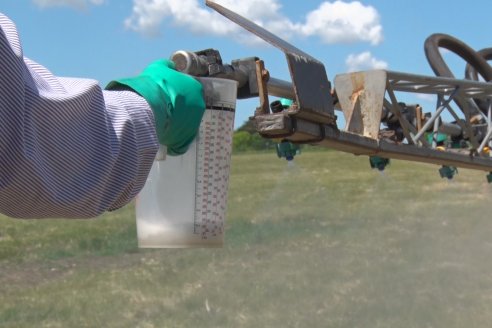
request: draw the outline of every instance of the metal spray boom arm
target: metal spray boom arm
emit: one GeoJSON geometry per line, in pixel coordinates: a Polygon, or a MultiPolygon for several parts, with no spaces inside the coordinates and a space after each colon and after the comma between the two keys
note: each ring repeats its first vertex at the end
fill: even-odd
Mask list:
{"type": "Polygon", "coordinates": [[[285,53],[292,81],[284,81],[270,77],[262,61],[255,57],[236,60],[229,65],[224,65],[218,51],[210,49],[194,53],[179,51],[172,56],[179,70],[198,76],[202,75],[229,78],[239,81],[238,98],[259,97],[260,104],[253,117],[258,132],[265,138],[285,139],[297,143],[309,143],[359,155],[375,156],[488,171],[492,171],[492,160],[489,156],[488,147],[492,133],[492,84],[482,82],[442,77],[432,77],[381,70],[342,74],[335,77],[335,94],[331,88],[324,66],[321,62],[261,27],[215,2],[207,0],[206,4],[227,18],[276,47],[285,53]],[[397,101],[396,92],[426,93],[438,95],[438,105],[434,113],[426,117],[422,114],[420,106],[409,106],[397,101]],[[270,112],[268,95],[294,99],[294,104],[285,110],[270,112]],[[342,131],[336,125],[334,98],[338,103],[337,108],[342,110],[346,123],[342,131]],[[444,123],[441,116],[444,111],[449,112],[455,122],[444,123]],[[441,132],[451,136],[447,144],[436,139],[441,132]],[[459,104],[459,111],[452,110],[451,101],[459,104]],[[486,110],[477,110],[475,102],[480,103],[486,110]],[[386,129],[381,128],[382,123],[386,125],[386,129]]]}

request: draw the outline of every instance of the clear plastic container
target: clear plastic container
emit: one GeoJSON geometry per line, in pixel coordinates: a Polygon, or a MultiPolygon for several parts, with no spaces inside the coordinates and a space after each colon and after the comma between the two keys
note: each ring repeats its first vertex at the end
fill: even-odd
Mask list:
{"type": "Polygon", "coordinates": [[[236,104],[237,83],[231,80],[212,78],[199,78],[203,86],[206,104],[206,108],[197,137],[186,153],[180,156],[164,156],[166,149],[160,149],[143,189],[137,198],[136,208],[138,243],[140,248],[177,248],[200,247],[219,247],[223,246],[225,216],[226,210],[234,118],[234,112],[236,104]]]}

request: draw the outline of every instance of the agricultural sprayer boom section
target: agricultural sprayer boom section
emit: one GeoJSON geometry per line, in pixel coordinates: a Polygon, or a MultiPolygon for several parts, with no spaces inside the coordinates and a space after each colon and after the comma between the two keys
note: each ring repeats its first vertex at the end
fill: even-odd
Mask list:
{"type": "MultiPolygon", "coordinates": [[[[262,59],[254,57],[235,60],[228,64],[223,64],[219,52],[212,49],[191,53],[180,51],[173,56],[179,70],[195,75],[229,78],[238,81],[238,98],[258,97],[260,103],[252,118],[259,134],[264,137],[327,147],[354,154],[391,158],[488,171],[492,171],[489,143],[492,136],[492,83],[478,81],[477,72],[472,70],[475,80],[456,79],[451,77],[432,77],[391,71],[379,70],[340,74],[335,77],[333,88],[328,78],[324,66],[320,61],[245,18],[220,5],[208,0],[206,4],[227,18],[281,50],[285,54],[292,82],[271,78],[262,59]],[[427,113],[418,105],[407,104],[398,98],[406,99],[408,93],[436,95],[436,107],[427,113]],[[270,103],[269,95],[294,100],[290,106],[279,106],[278,100],[270,103]],[[337,126],[336,109],[344,115],[344,127],[337,126]]],[[[485,76],[489,69],[484,58],[478,58],[472,62],[480,64],[478,72],[485,76]]]]}

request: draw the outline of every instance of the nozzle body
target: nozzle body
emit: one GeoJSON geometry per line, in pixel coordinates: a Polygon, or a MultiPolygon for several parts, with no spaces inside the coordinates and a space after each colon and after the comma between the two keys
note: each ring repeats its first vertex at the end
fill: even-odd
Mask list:
{"type": "Polygon", "coordinates": [[[277,154],[279,158],[284,158],[288,161],[292,161],[296,155],[300,154],[300,147],[297,145],[290,142],[286,140],[284,140],[278,144],[277,145],[277,154]]]}

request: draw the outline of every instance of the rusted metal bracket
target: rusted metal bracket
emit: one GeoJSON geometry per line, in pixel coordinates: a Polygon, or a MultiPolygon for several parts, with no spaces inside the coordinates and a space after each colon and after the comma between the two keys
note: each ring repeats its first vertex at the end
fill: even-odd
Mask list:
{"type": "Polygon", "coordinates": [[[328,79],[324,65],[316,59],[282,39],[263,28],[228,9],[212,1],[207,0],[206,5],[212,8],[224,16],[267,42],[283,51],[286,57],[291,77],[297,106],[297,110],[289,112],[289,115],[315,122],[327,124],[336,124],[336,117],[334,114],[333,102],[331,94],[331,85],[328,79]]]}
{"type": "Polygon", "coordinates": [[[269,106],[269,99],[268,94],[267,83],[269,79],[269,73],[265,68],[263,60],[256,60],[256,72],[258,91],[260,102],[260,106],[256,109],[255,115],[267,115],[270,113],[269,106]]]}
{"type": "Polygon", "coordinates": [[[352,74],[340,75],[335,78],[335,83],[337,86],[337,94],[345,119],[345,130],[354,133],[375,139],[378,138],[380,127],[384,96],[386,89],[387,78],[385,71],[381,70],[368,73],[362,72],[358,74],[352,74]]]}

